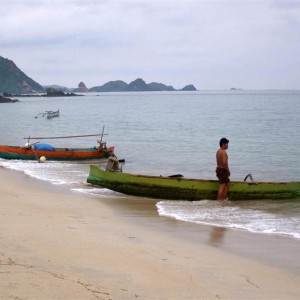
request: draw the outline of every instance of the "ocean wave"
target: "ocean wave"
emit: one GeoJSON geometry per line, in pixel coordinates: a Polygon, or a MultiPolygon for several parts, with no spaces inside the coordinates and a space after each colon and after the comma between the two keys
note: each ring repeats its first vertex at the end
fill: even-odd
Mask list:
{"type": "Polygon", "coordinates": [[[199,224],[223,227],[242,230],[246,230],[250,232],[258,233],[284,235],[299,239],[300,237],[300,216],[295,216],[291,217],[291,212],[287,213],[285,208],[288,205],[282,206],[277,202],[278,206],[274,214],[274,203],[266,201],[261,206],[257,205],[257,202],[248,203],[230,202],[232,201],[221,202],[215,201],[203,200],[201,201],[161,201],[156,204],[159,215],[173,218],[177,220],[199,224]]]}

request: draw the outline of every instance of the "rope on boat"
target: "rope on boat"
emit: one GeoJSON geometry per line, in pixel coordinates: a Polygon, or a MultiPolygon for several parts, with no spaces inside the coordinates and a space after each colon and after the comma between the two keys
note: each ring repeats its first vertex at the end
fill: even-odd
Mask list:
{"type": "Polygon", "coordinates": [[[251,173],[247,174],[249,175],[246,175],[245,179],[244,177],[244,181],[245,183],[248,178],[249,178],[251,182],[251,183],[255,183],[255,182],[251,173]]]}

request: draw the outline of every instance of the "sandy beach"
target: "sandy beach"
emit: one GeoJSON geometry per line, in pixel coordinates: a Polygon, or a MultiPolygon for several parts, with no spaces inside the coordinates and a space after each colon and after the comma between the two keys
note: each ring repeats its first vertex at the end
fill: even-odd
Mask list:
{"type": "Polygon", "coordinates": [[[295,239],[244,232],[185,223],[158,216],[153,199],[132,198],[108,199],[72,192],[67,188],[56,186],[30,178],[22,173],[0,168],[1,217],[0,222],[0,299],[7,299],[250,299],[300,299],[299,241],[295,239]]]}

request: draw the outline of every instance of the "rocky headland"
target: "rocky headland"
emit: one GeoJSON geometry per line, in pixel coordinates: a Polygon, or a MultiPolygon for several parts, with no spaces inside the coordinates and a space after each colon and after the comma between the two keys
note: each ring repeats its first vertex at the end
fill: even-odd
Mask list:
{"type": "Polygon", "coordinates": [[[28,76],[18,68],[14,62],[8,59],[4,58],[0,56],[0,93],[22,94],[39,93],[44,92],[44,88],[39,84],[28,76]]]}
{"type": "Polygon", "coordinates": [[[12,103],[19,102],[19,100],[15,99],[9,99],[11,98],[2,97],[0,94],[0,103],[12,103]]]}

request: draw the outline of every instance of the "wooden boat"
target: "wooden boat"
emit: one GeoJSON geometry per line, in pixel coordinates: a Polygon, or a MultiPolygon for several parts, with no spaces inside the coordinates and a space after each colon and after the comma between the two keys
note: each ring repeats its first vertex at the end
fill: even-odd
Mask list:
{"type": "Polygon", "coordinates": [[[85,148],[55,148],[52,150],[40,150],[29,147],[10,146],[0,145],[0,158],[9,159],[32,160],[38,160],[42,157],[44,157],[48,160],[53,161],[70,161],[91,160],[107,158],[114,155],[114,147],[109,147],[105,149],[101,149],[97,147],[85,148]]]}
{"type": "Polygon", "coordinates": [[[58,161],[74,161],[91,160],[107,158],[113,156],[114,156],[114,147],[107,147],[105,142],[103,142],[104,130],[104,126],[103,129],[102,134],[83,135],[77,136],[44,137],[35,137],[23,138],[29,140],[24,147],[16,146],[12,146],[0,145],[0,158],[9,159],[32,160],[36,160],[40,162],[45,160],[58,161]],[[56,148],[48,144],[42,144],[38,142],[34,143],[29,142],[32,139],[39,139],[37,140],[46,139],[75,138],[80,137],[90,137],[93,136],[101,136],[101,140],[97,141],[99,143],[99,147],[82,148],[70,148],[66,147],[62,148],[56,148]]]}
{"type": "MultiPolygon", "coordinates": [[[[91,165],[87,182],[97,186],[104,187],[124,194],[163,199],[182,200],[203,200],[201,199],[213,200],[217,199],[217,195],[219,184],[217,180],[208,180],[188,179],[180,177],[175,177],[149,176],[129,174],[120,172],[114,172],[107,170],[103,170],[94,165],[91,165]]],[[[300,198],[300,182],[241,182],[235,181],[230,183],[229,200],[250,200],[273,199],[287,199],[300,198]]]]}

